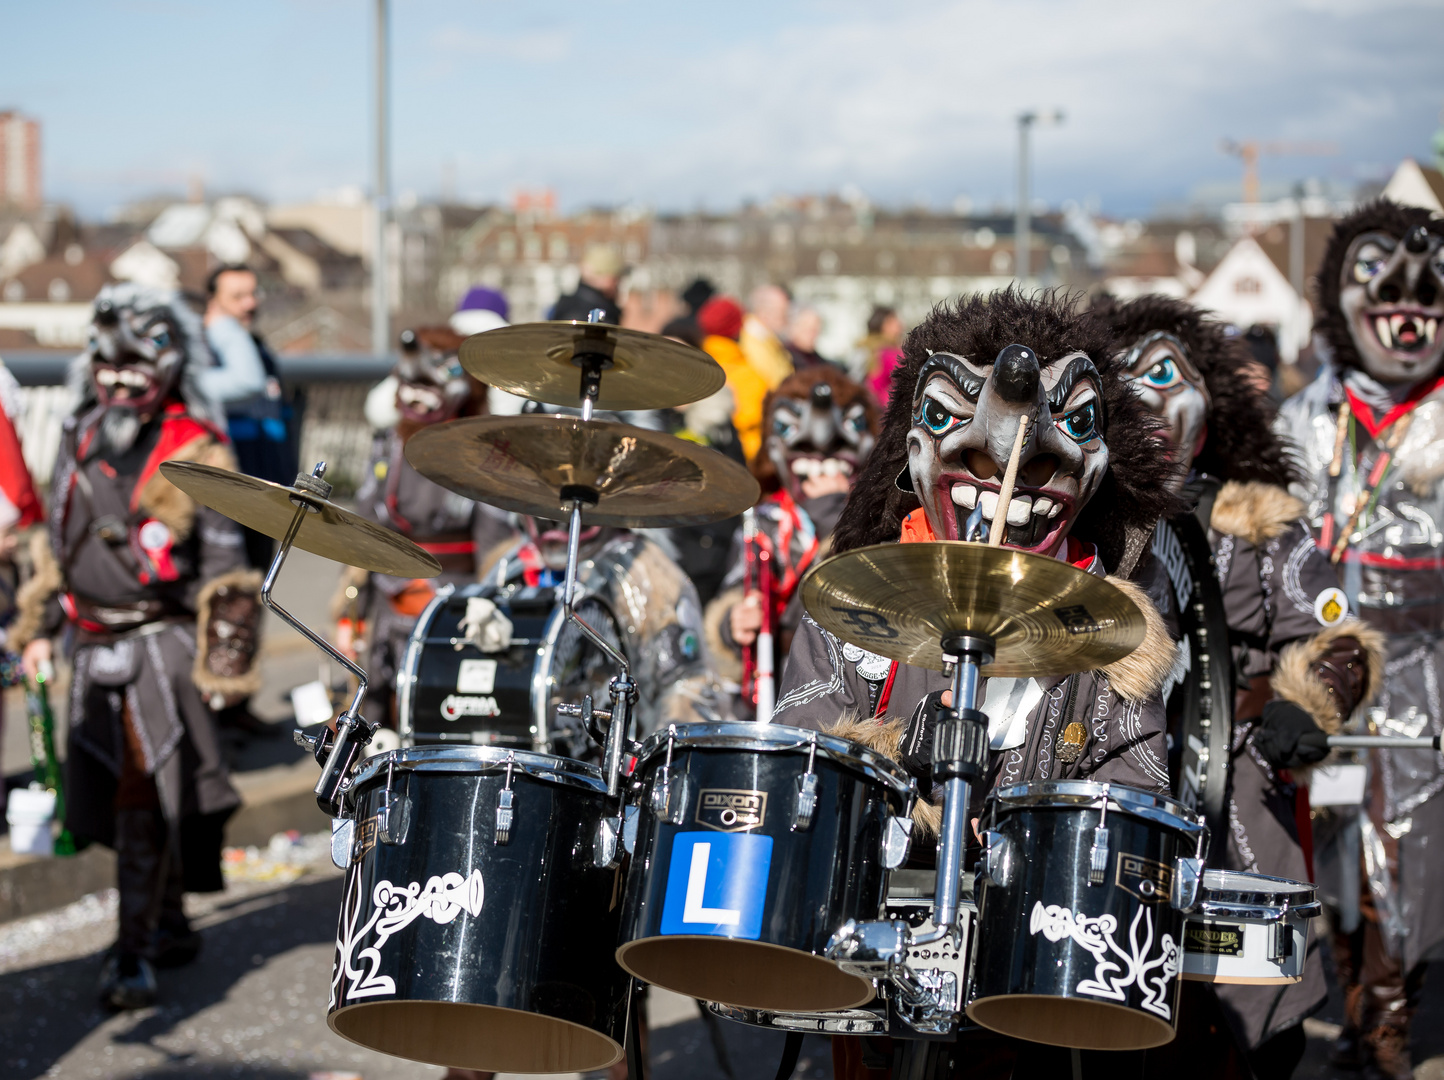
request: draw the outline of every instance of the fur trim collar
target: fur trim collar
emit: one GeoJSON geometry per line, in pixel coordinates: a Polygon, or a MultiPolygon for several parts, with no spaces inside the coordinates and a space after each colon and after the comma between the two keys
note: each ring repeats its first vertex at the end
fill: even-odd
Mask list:
{"type": "Polygon", "coordinates": [[[1366,667],[1364,686],[1352,717],[1358,717],[1377,694],[1382,684],[1385,654],[1385,636],[1356,618],[1349,618],[1332,627],[1326,627],[1310,637],[1290,643],[1280,653],[1270,683],[1276,697],[1294,702],[1304,708],[1327,735],[1338,734],[1342,726],[1326,686],[1314,673],[1314,667],[1327,653],[1332,642],[1340,638],[1352,637],[1363,647],[1366,667]]]}
{"type": "Polygon", "coordinates": [[[50,546],[48,532],[39,527],[31,532],[29,543],[31,570],[30,577],[18,590],[16,596],[17,615],[8,635],[8,647],[18,653],[43,631],[47,603],[64,588],[63,574],[50,546]]]}
{"type": "Polygon", "coordinates": [[[1177,648],[1160,613],[1143,588],[1132,581],[1109,575],[1106,580],[1126,594],[1140,610],[1146,623],[1144,641],[1128,655],[1101,669],[1111,685],[1123,698],[1132,702],[1141,702],[1158,693],[1176,661],[1177,648]]]}
{"type": "MultiPolygon", "coordinates": [[[[196,510],[196,503],[157,471],[145,484],[140,493],[139,508],[147,515],[161,521],[167,526],[178,541],[186,539],[193,529],[196,510]]],[[[230,448],[207,435],[184,444],[167,459],[173,461],[193,461],[232,471],[236,470],[236,462],[230,448]]]]}
{"type": "Polygon", "coordinates": [[[1215,500],[1210,521],[1211,528],[1218,534],[1236,536],[1258,547],[1279,536],[1294,522],[1303,517],[1305,508],[1301,501],[1276,485],[1256,481],[1246,482],[1229,481],[1222,486],[1215,500]]]}
{"type": "MultiPolygon", "coordinates": [[[[861,717],[849,712],[823,731],[827,734],[848,739],[881,753],[895,761],[901,760],[900,747],[908,722],[905,717],[885,718],[881,720],[861,717]]],[[[936,835],[940,827],[941,807],[920,796],[914,804],[911,816],[922,836],[936,835]]]]}
{"type": "Polygon", "coordinates": [[[263,576],[259,570],[237,569],[217,576],[206,582],[197,595],[196,654],[192,670],[193,683],[204,699],[208,700],[218,697],[233,699],[248,697],[260,691],[262,684],[259,657],[255,658],[247,671],[242,675],[226,676],[215,674],[207,666],[208,647],[206,637],[215,596],[224,588],[233,588],[259,596],[263,583],[263,576]]]}

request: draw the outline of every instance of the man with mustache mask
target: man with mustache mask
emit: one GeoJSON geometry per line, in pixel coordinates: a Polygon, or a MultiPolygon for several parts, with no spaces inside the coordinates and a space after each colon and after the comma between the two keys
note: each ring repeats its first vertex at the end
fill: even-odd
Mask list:
{"type": "MultiPolygon", "coordinates": [[[[1351,610],[1386,637],[1386,674],[1368,725],[1382,735],[1430,735],[1442,730],[1438,687],[1444,671],[1444,424],[1444,336],[1444,223],[1426,211],[1380,199],[1361,207],[1335,225],[1318,277],[1318,342],[1326,360],[1316,380],[1282,406],[1280,431],[1297,443],[1303,480],[1299,487],[1318,546],[1337,564],[1351,610]]],[[[1323,893],[1336,908],[1335,959],[1346,994],[1346,1026],[1335,1056],[1393,1078],[1410,1075],[1408,1027],[1427,955],[1444,940],[1444,866],[1427,846],[1444,836],[1444,766],[1437,751],[1403,750],[1371,753],[1366,793],[1361,807],[1330,807],[1315,814],[1316,865],[1323,893]]]]}
{"type": "Polygon", "coordinates": [[[865,388],[830,367],[814,367],[788,376],[766,398],[763,409],[763,444],[749,466],[767,494],[754,511],[757,536],[750,542],[767,550],[770,587],[764,598],[758,582],[745,589],[749,554],[744,530],[737,531],[721,593],[707,606],[706,619],[708,645],[719,676],[740,686],[731,706],[738,718],[753,719],[757,702],[755,686],[744,685],[744,651],[755,647],[763,622],[763,603],[770,605],[768,624],[774,627],[774,672],[780,665],[803,613],[796,592],[802,575],[829,551],[832,533],[850,491],[874,447],[878,430],[877,408],[865,388]]]}
{"type": "Polygon", "coordinates": [[[367,400],[367,418],[377,430],[356,500],[358,513],[409,538],[438,559],[443,573],[435,579],[407,579],[351,569],[343,576],[340,593],[333,603],[339,649],[353,656],[365,652],[369,684],[366,715],[392,729],[396,724],[394,689],[397,673],[416,620],[442,584],[461,586],[476,581],[499,547],[516,535],[505,513],[451,492],[418,473],[405,458],[404,447],[411,436],[428,425],[487,413],[487,387],[462,369],[457,354],[464,337],[446,326],[426,326],[404,331],[400,336],[401,356],[391,376],[367,400]]]}
{"type": "Polygon", "coordinates": [[[104,288],[96,300],[90,347],[71,369],[79,404],[65,424],[51,491],[50,554],[20,597],[21,613],[36,634],[23,648],[28,674],[50,657],[53,639],[68,621],[75,634],[66,789],[66,826],[80,839],[109,845],[116,850],[120,934],[102,964],[101,1001],[111,1009],[143,1008],[157,997],[153,967],[188,963],[201,946],[180,905],[182,891],[220,891],[221,827],[241,800],[231,784],[211,711],[260,689],[255,663],[261,575],[247,569],[238,525],[189,499],[158,472],[162,461],[188,461],[235,468],[225,437],[192,385],[194,371],[209,360],[199,319],[176,294],[124,283],[104,288]]]}
{"type": "MultiPolygon", "coordinates": [[[[1325,737],[1366,704],[1382,677],[1382,639],[1350,615],[1333,566],[1313,541],[1302,503],[1285,489],[1296,478],[1285,445],[1272,428],[1276,410],[1249,375],[1254,362],[1242,341],[1186,303],[1162,296],[1148,296],[1126,303],[1105,297],[1093,306],[1119,338],[1127,377],[1149,411],[1166,423],[1157,438],[1177,468],[1173,481],[1204,527],[1214,557],[1220,602],[1227,619],[1236,685],[1228,795],[1228,828],[1213,844],[1212,866],[1299,880],[1311,878],[1296,824],[1296,783],[1308,776],[1297,772],[1327,755],[1325,737]]],[[[1186,1067],[1206,1059],[1224,1076],[1231,1047],[1208,1034],[1222,1022],[1257,1076],[1288,1077],[1305,1051],[1302,1019],[1320,1008],[1326,995],[1322,965],[1312,956],[1299,983],[1275,986],[1186,983],[1179,1038],[1149,1055],[1151,1068],[1186,1067]]]]}

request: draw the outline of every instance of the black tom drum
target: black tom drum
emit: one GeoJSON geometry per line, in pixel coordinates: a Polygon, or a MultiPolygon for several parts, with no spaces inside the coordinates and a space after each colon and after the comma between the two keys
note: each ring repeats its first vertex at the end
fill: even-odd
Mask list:
{"type": "Polygon", "coordinates": [[[907,775],[888,758],[849,740],[778,724],[690,724],[653,735],[641,748],[637,766],[642,802],[633,860],[628,875],[620,965],[640,979],[692,997],[736,1007],[797,1012],[859,1008],[875,996],[871,980],[845,973],[822,955],[830,937],[850,919],[875,919],[883,908],[888,871],[905,856],[907,831],[902,822],[912,791],[907,775]]]}
{"type": "Polygon", "coordinates": [[[605,785],[596,769],[577,762],[525,752],[473,747],[429,747],[393,751],[366,760],[348,793],[352,835],[327,1024],[340,1035],[371,1049],[435,1065],[502,1072],[582,1072],[604,1068],[621,1058],[631,982],[612,957],[620,916],[618,872],[593,865],[593,844],[605,807],[605,785]]]}

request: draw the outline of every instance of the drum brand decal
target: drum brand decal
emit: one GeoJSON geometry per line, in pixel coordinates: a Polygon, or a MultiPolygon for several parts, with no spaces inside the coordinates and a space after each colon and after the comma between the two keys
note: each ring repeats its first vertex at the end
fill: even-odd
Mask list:
{"type": "Polygon", "coordinates": [[[1185,924],[1184,939],[1185,950],[1190,953],[1234,957],[1242,956],[1244,952],[1244,926],[1210,922],[1206,923],[1189,921],[1185,924]]]}
{"type": "Polygon", "coordinates": [[[1118,920],[1112,913],[1093,918],[1057,905],[1045,906],[1038,900],[1030,913],[1030,934],[1042,933],[1051,943],[1070,938],[1094,957],[1095,965],[1094,978],[1081,980],[1075,988],[1077,993],[1126,1002],[1128,988],[1135,985],[1144,998],[1140,1006],[1168,1021],[1172,1020],[1169,994],[1180,971],[1180,950],[1169,933],[1158,939],[1157,955],[1149,958],[1154,949],[1153,911],[1147,906],[1139,907],[1132,920],[1126,949],[1117,942],[1118,920]]]}
{"type": "Polygon", "coordinates": [[[487,659],[462,659],[459,664],[455,691],[464,694],[477,694],[490,695],[495,691],[495,677],[498,665],[497,660],[487,659]]]}
{"type": "Polygon", "coordinates": [[[764,911],[773,841],[768,835],[706,832],[682,832],[674,834],[660,929],[662,934],[708,935],[756,940],[760,935],[764,911]]]}
{"type": "Polygon", "coordinates": [[[390,938],[422,916],[442,926],[451,922],[464,911],[474,917],[481,913],[484,895],[483,879],[479,870],[473,870],[468,878],[454,872],[429,878],[424,887],[418,881],[399,887],[385,880],[376,883],[372,891],[372,908],[370,918],[358,929],[363,906],[362,874],[354,867],[343,907],[331,993],[331,1008],[336,1006],[342,981],[346,982],[345,996],[348,1000],[396,994],[393,978],[379,973],[382,949],[390,938]],[[374,931],[375,937],[371,944],[357,951],[357,946],[374,931]]]}
{"type": "Polygon", "coordinates": [[[450,722],[464,716],[473,716],[490,717],[499,715],[500,710],[494,696],[463,696],[454,694],[446,697],[442,702],[440,708],[441,716],[450,722]]]}
{"type": "Polygon", "coordinates": [[[1160,862],[1120,852],[1117,858],[1115,882],[1122,889],[1146,903],[1162,903],[1170,898],[1172,869],[1160,862]]]}
{"type": "Polygon", "coordinates": [[[763,824],[766,810],[767,793],[753,790],[703,789],[700,794],[695,820],[697,824],[723,832],[739,832],[753,829],[763,824]]]}

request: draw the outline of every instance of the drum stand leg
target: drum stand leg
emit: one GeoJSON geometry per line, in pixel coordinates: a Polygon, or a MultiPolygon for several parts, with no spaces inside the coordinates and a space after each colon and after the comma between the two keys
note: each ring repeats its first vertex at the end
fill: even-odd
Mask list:
{"type": "MultiPolygon", "coordinates": [[[[353,675],[357,680],[357,689],[351,703],[338,719],[334,736],[328,731],[320,736],[307,736],[297,729],[295,735],[297,743],[312,751],[322,766],[322,773],[314,790],[319,807],[331,817],[341,816],[340,789],[352,766],[375,733],[376,727],[360,716],[359,707],[368,687],[366,672],[277,603],[271,592],[307,513],[318,513],[320,509],[299,495],[291,495],[296,510],[265,577],[261,592],[262,602],[282,619],[353,675]]],[[[322,500],[329,498],[331,486],[323,481],[327,463],[319,462],[310,476],[299,474],[294,486],[315,495],[322,500]]]]}

